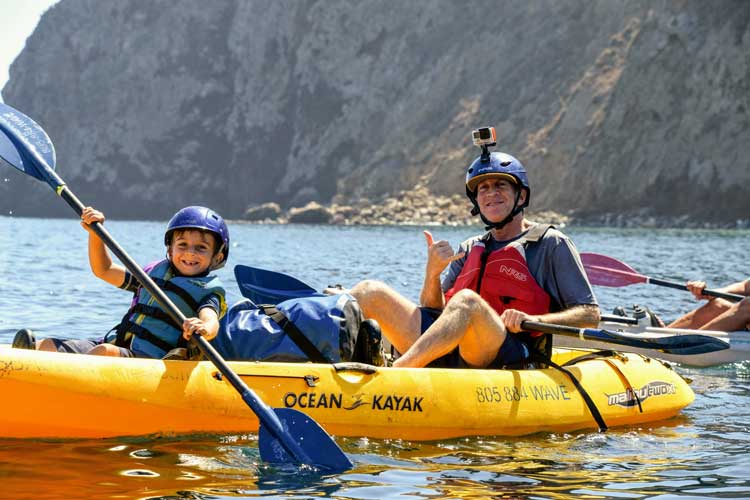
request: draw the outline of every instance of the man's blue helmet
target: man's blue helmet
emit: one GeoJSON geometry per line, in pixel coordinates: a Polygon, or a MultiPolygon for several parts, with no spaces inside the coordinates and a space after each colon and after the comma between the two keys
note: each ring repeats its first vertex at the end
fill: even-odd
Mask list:
{"type": "Polygon", "coordinates": [[[484,146],[482,155],[474,160],[467,170],[466,179],[466,194],[473,204],[472,215],[479,215],[486,225],[486,229],[502,229],[529,204],[530,196],[530,189],[526,171],[522,164],[513,156],[500,152],[490,152],[484,146]],[[516,194],[514,207],[505,219],[499,222],[490,221],[481,213],[477,200],[477,187],[479,183],[486,179],[496,177],[505,178],[519,187],[516,194]],[[519,205],[520,195],[522,190],[526,191],[525,201],[519,205]]]}
{"type": "Polygon", "coordinates": [[[166,247],[170,245],[173,232],[178,229],[196,229],[208,231],[216,235],[218,239],[222,243],[216,251],[216,253],[223,251],[223,259],[214,269],[223,267],[228,257],[230,239],[227,225],[221,216],[214,211],[208,208],[200,206],[189,206],[178,211],[170,220],[168,224],[164,239],[166,247]]]}
{"type": "Polygon", "coordinates": [[[527,173],[524,167],[519,160],[508,154],[500,152],[491,152],[489,156],[483,155],[476,158],[468,168],[466,176],[466,193],[472,202],[476,204],[476,189],[478,184],[485,179],[493,177],[504,177],[526,191],[526,198],[524,203],[517,208],[523,209],[528,206],[530,197],[530,190],[527,173]]]}

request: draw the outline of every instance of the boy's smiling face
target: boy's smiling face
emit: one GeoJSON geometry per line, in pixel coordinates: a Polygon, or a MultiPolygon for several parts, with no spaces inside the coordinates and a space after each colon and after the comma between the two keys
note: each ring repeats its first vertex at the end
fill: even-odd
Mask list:
{"type": "Polygon", "coordinates": [[[195,230],[176,230],[172,236],[171,243],[168,249],[168,253],[171,263],[182,275],[189,276],[195,276],[206,272],[217,260],[221,258],[221,254],[214,255],[216,247],[216,241],[213,235],[207,232],[195,230]]]}

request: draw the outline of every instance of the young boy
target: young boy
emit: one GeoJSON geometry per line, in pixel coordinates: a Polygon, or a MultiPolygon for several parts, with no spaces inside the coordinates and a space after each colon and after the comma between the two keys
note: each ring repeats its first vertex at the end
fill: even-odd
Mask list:
{"type": "Polygon", "coordinates": [[[150,358],[177,357],[172,352],[186,347],[192,333],[198,333],[209,341],[217,335],[220,318],[226,313],[225,292],[218,278],[208,273],[223,266],[228,256],[229,238],[227,225],[219,215],[205,207],[191,206],[178,211],[169,222],[165,235],[166,259],[153,265],[147,266],[145,270],[182,312],[187,318],[181,326],[175,323],[146,289],[122,266],[113,262],[104,244],[89,226],[95,222],[103,223],[105,219],[103,213],[91,207],[85,208],[82,214],[82,225],[89,233],[88,252],[91,269],[96,276],[115,286],[133,292],[135,296],[130,308],[118,327],[114,343],[85,340],[68,340],[48,338],[35,343],[30,330],[19,330],[13,343],[14,347],[36,348],[40,350],[69,352],[113,356],[150,358]]]}

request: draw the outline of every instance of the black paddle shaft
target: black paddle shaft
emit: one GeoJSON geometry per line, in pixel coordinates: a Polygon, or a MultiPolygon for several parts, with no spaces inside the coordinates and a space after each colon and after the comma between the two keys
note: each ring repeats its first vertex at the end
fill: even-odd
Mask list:
{"type": "Polygon", "coordinates": [[[589,340],[605,342],[637,348],[653,349],[672,354],[699,354],[713,352],[730,348],[730,344],[720,339],[705,335],[694,334],[651,338],[649,337],[639,338],[608,330],[588,328],[581,328],[528,321],[524,321],[521,326],[527,330],[579,338],[583,340],[589,340]]]}

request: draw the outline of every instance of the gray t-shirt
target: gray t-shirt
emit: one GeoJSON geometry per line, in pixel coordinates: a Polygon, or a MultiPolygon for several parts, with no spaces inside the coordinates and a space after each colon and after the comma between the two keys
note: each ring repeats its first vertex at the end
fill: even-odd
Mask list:
{"type": "MultiPolygon", "coordinates": [[[[551,312],[561,311],[577,305],[598,305],[594,293],[586,277],[585,272],[576,248],[570,239],[558,230],[550,228],[538,242],[525,244],[526,259],[530,271],[537,282],[551,297],[551,312]]],[[[458,250],[467,253],[464,257],[451,263],[442,281],[442,289],[444,293],[451,288],[462,269],[473,244],[486,235],[478,235],[461,243],[458,250]]],[[[491,251],[498,250],[525,235],[528,231],[508,241],[497,241],[491,237],[487,243],[491,251]]]]}

